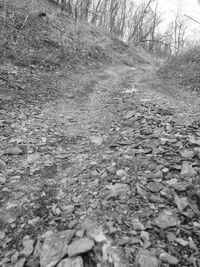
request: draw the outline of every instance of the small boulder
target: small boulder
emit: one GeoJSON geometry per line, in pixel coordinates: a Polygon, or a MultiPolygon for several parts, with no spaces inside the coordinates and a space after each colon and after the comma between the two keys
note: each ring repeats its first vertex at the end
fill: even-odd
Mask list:
{"type": "Polygon", "coordinates": [[[71,257],[76,256],[89,251],[94,247],[94,241],[91,240],[87,238],[81,238],[83,239],[76,240],[71,243],[68,248],[68,256],[71,257]]]}
{"type": "Polygon", "coordinates": [[[56,233],[52,233],[50,232],[47,234],[43,244],[41,253],[40,258],[40,263],[41,267],[54,267],[64,256],[68,254],[68,246],[72,239],[76,231],[72,230],[67,230],[60,232],[56,233]]]}

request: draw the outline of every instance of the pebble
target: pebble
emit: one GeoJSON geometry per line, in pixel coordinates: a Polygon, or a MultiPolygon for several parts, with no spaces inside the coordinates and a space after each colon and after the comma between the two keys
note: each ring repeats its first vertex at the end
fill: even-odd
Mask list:
{"type": "Polygon", "coordinates": [[[166,229],[170,227],[174,227],[177,226],[178,222],[178,219],[177,218],[171,211],[167,210],[163,210],[163,211],[159,213],[158,217],[154,220],[154,224],[158,227],[162,229],[166,229]]]}
{"type": "Polygon", "coordinates": [[[148,190],[154,193],[157,193],[161,191],[162,187],[163,186],[159,183],[150,182],[147,186],[148,190]]]}
{"type": "Polygon", "coordinates": [[[6,234],[5,233],[4,231],[0,231],[0,240],[4,239],[6,234]]]}
{"type": "Polygon", "coordinates": [[[198,222],[193,222],[193,226],[200,229],[200,223],[198,222]]]}
{"type": "Polygon", "coordinates": [[[97,146],[101,146],[103,142],[103,137],[97,136],[92,136],[90,137],[91,143],[92,143],[96,145],[97,146]]]}
{"type": "Polygon", "coordinates": [[[187,188],[188,190],[191,186],[192,188],[192,184],[187,182],[181,182],[174,184],[173,187],[176,191],[183,192],[187,191],[187,188]]]}
{"type": "Polygon", "coordinates": [[[169,254],[169,253],[164,252],[160,254],[159,258],[162,262],[167,263],[171,265],[177,265],[179,262],[179,260],[175,257],[169,254]]]}
{"type": "Polygon", "coordinates": [[[69,205],[63,206],[61,206],[61,208],[64,214],[69,214],[73,213],[75,209],[74,205],[70,204],[69,205]]]}
{"type": "Polygon", "coordinates": [[[29,154],[27,157],[27,162],[30,163],[31,163],[39,159],[41,158],[39,157],[41,157],[39,153],[35,153],[33,154],[29,154]]]}
{"type": "Polygon", "coordinates": [[[32,227],[33,226],[37,225],[40,221],[41,220],[40,217],[37,217],[33,219],[28,221],[28,225],[29,223],[32,227]]]}
{"type": "Polygon", "coordinates": [[[17,262],[19,256],[19,252],[17,251],[16,251],[12,254],[11,259],[11,263],[14,264],[17,262]]]}
{"type": "Polygon", "coordinates": [[[159,267],[159,262],[157,258],[147,250],[145,249],[140,249],[135,259],[135,265],[133,266],[138,267],[159,267]]]}
{"type": "Polygon", "coordinates": [[[189,244],[189,242],[185,240],[180,238],[176,238],[175,241],[175,242],[184,247],[188,246],[189,244]]]}
{"type": "Polygon", "coordinates": [[[111,246],[109,242],[105,244],[104,244],[102,248],[103,260],[108,264],[105,266],[123,267],[127,267],[129,266],[128,261],[122,248],[115,246],[111,246]]]}
{"type": "Polygon", "coordinates": [[[176,202],[177,207],[180,212],[184,212],[182,211],[188,206],[188,202],[187,197],[178,198],[180,197],[177,195],[175,195],[174,198],[175,204],[176,202]]]}
{"type": "Polygon", "coordinates": [[[107,198],[108,199],[113,197],[117,197],[121,194],[126,194],[130,191],[130,187],[127,184],[117,183],[113,185],[107,185],[106,188],[110,190],[109,194],[107,198]]]}
{"type": "Polygon", "coordinates": [[[144,231],[142,231],[140,237],[143,242],[144,242],[143,247],[144,248],[146,249],[147,248],[151,246],[150,237],[148,232],[144,231]]]}
{"type": "Polygon", "coordinates": [[[127,176],[127,174],[125,170],[121,169],[116,171],[116,175],[119,177],[127,176]]]}
{"type": "Polygon", "coordinates": [[[26,261],[26,259],[25,258],[21,258],[15,265],[14,267],[23,267],[26,261]]]}
{"type": "Polygon", "coordinates": [[[168,187],[164,187],[160,193],[160,195],[164,197],[169,200],[172,200],[173,199],[173,195],[172,197],[171,192],[169,188],[168,187]]]}
{"type": "Polygon", "coordinates": [[[150,201],[154,203],[157,203],[162,204],[164,201],[161,197],[157,196],[151,195],[149,198],[150,201]]]}
{"type": "Polygon", "coordinates": [[[115,173],[116,175],[116,167],[115,166],[111,166],[107,168],[107,170],[109,173],[114,175],[115,173]]]}
{"type": "Polygon", "coordinates": [[[82,238],[84,235],[85,230],[84,229],[82,230],[77,231],[75,235],[80,238],[82,238]]]}
{"type": "Polygon", "coordinates": [[[133,219],[132,221],[133,229],[136,231],[140,230],[138,231],[144,231],[145,229],[144,225],[140,222],[139,221],[138,219],[133,219]]]}
{"type": "Polygon", "coordinates": [[[61,260],[57,266],[58,267],[84,267],[83,262],[83,260],[81,256],[77,256],[79,257],[68,258],[64,258],[66,259],[61,260]]]}
{"type": "Polygon", "coordinates": [[[181,175],[183,176],[192,177],[196,176],[197,174],[197,172],[192,166],[189,162],[186,161],[182,163],[181,175]]]}
{"type": "Polygon", "coordinates": [[[68,227],[71,229],[75,227],[78,223],[78,221],[79,220],[75,219],[73,220],[68,223],[68,227]]]}
{"type": "Polygon", "coordinates": [[[150,241],[150,237],[148,232],[144,231],[142,231],[140,236],[141,238],[144,242],[149,241],[150,241]]]}
{"type": "Polygon", "coordinates": [[[25,236],[23,239],[22,243],[24,247],[24,248],[20,253],[20,255],[25,255],[27,257],[31,255],[34,249],[34,246],[33,246],[35,242],[32,238],[31,240],[29,236],[25,236]]]}
{"type": "MultiPolygon", "coordinates": [[[[2,184],[6,183],[6,179],[7,181],[6,177],[0,174],[0,184],[2,184]]],[[[1,161],[0,164],[1,166],[1,161]]]]}

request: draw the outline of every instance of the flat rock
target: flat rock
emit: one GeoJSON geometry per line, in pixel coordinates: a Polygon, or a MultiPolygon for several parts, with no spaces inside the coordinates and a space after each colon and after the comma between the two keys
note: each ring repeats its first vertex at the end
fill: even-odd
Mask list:
{"type": "Polygon", "coordinates": [[[143,247],[144,248],[146,249],[147,248],[151,246],[150,237],[149,233],[145,231],[142,231],[140,237],[143,242],[144,242],[143,247]]]}
{"type": "Polygon", "coordinates": [[[133,111],[128,111],[124,117],[125,119],[129,119],[134,116],[136,112],[134,111],[136,110],[131,110],[133,111]]]}
{"type": "Polygon", "coordinates": [[[4,239],[6,235],[5,231],[0,231],[0,240],[4,239]]]}
{"type": "Polygon", "coordinates": [[[160,193],[161,196],[169,200],[173,200],[173,196],[172,196],[170,188],[166,187],[164,187],[160,193]]]}
{"type": "Polygon", "coordinates": [[[88,220],[86,220],[83,224],[83,228],[85,229],[87,237],[90,239],[94,240],[97,243],[107,242],[107,238],[104,233],[102,226],[98,225],[96,224],[98,223],[88,220]]]}
{"type": "Polygon", "coordinates": [[[192,145],[196,145],[200,146],[200,138],[199,137],[191,136],[190,136],[189,140],[192,145]]]}
{"type": "Polygon", "coordinates": [[[169,253],[164,252],[160,254],[159,258],[162,262],[167,263],[171,265],[177,265],[179,262],[179,260],[175,257],[169,254],[169,253]]]}
{"type": "MultiPolygon", "coordinates": [[[[0,174],[0,184],[2,184],[6,183],[6,179],[7,181],[6,177],[0,174]]],[[[1,165],[1,159],[0,161],[0,167],[1,165]]]]}
{"type": "Polygon", "coordinates": [[[27,157],[27,162],[30,163],[31,163],[39,159],[40,159],[40,154],[39,153],[35,153],[33,154],[29,154],[27,157]]]}
{"type": "Polygon", "coordinates": [[[20,259],[14,266],[15,267],[23,267],[26,261],[26,259],[24,258],[20,259]]]}
{"type": "Polygon", "coordinates": [[[189,177],[193,177],[197,175],[197,172],[192,166],[189,162],[186,161],[182,163],[181,174],[182,176],[189,177]]]}
{"type": "Polygon", "coordinates": [[[179,182],[175,184],[174,183],[173,187],[176,191],[180,192],[184,192],[191,187],[192,187],[192,184],[187,182],[179,182]]]}
{"type": "Polygon", "coordinates": [[[127,174],[125,170],[121,169],[120,169],[116,171],[116,175],[119,177],[127,176],[127,174]]]}
{"type": "Polygon", "coordinates": [[[69,257],[71,257],[76,256],[91,250],[94,246],[94,241],[91,240],[87,238],[83,238],[72,242],[69,246],[68,249],[68,253],[69,257]]]}
{"type": "Polygon", "coordinates": [[[157,193],[161,191],[162,189],[162,184],[153,182],[151,182],[147,185],[147,189],[152,192],[155,193],[157,193]]]}
{"type": "Polygon", "coordinates": [[[33,218],[32,220],[28,220],[28,224],[32,225],[33,226],[38,225],[36,224],[40,223],[41,218],[37,216],[38,217],[33,218]]]}
{"type": "Polygon", "coordinates": [[[110,264],[105,266],[123,267],[127,267],[129,266],[128,261],[125,256],[124,251],[123,252],[122,248],[115,246],[111,246],[110,243],[105,243],[102,248],[103,256],[103,260],[108,264],[110,264]]]}
{"type": "Polygon", "coordinates": [[[177,238],[176,237],[175,242],[184,247],[187,247],[189,245],[189,241],[185,240],[181,238],[177,238]]]}
{"type": "Polygon", "coordinates": [[[183,197],[181,198],[177,195],[175,195],[174,198],[175,204],[176,204],[179,211],[181,212],[188,206],[188,202],[187,197],[183,197]]]}
{"type": "Polygon", "coordinates": [[[137,219],[133,219],[132,221],[133,229],[137,231],[137,230],[142,231],[146,230],[145,229],[144,225],[136,218],[137,219]]]}
{"type": "Polygon", "coordinates": [[[164,210],[160,212],[158,216],[154,221],[154,224],[158,227],[162,229],[166,229],[170,227],[174,227],[177,226],[178,222],[178,221],[177,217],[170,211],[168,210],[164,210]]]}
{"type": "Polygon", "coordinates": [[[127,184],[117,183],[113,185],[109,185],[105,187],[110,190],[110,192],[108,196],[108,199],[113,197],[117,197],[121,194],[124,193],[122,194],[127,194],[130,190],[129,186],[127,184]]]}
{"type": "Polygon", "coordinates": [[[162,204],[164,201],[161,197],[153,195],[152,194],[149,198],[149,202],[150,201],[154,203],[157,203],[162,204]]]}
{"type": "Polygon", "coordinates": [[[49,232],[49,233],[46,237],[43,244],[41,253],[40,258],[40,263],[41,267],[54,267],[64,256],[68,254],[68,246],[73,237],[76,231],[72,230],[67,230],[65,231],[60,232],[56,233],[53,233],[49,232]]]}
{"type": "Polygon", "coordinates": [[[83,261],[82,257],[78,256],[79,257],[67,258],[66,258],[60,261],[60,263],[56,266],[59,267],[83,267],[84,265],[83,266],[83,261]]]}
{"type": "Polygon", "coordinates": [[[23,239],[22,243],[23,243],[24,248],[20,253],[21,255],[25,255],[27,257],[31,255],[34,249],[34,246],[33,246],[35,242],[32,238],[31,240],[29,236],[25,236],[23,239]]]}
{"type": "Polygon", "coordinates": [[[63,213],[67,215],[68,214],[72,214],[73,213],[75,209],[74,205],[70,204],[69,205],[63,206],[61,206],[61,208],[63,212],[63,213]]]}
{"type": "Polygon", "coordinates": [[[116,174],[116,167],[114,166],[109,166],[107,169],[107,171],[111,174],[116,174]]]}
{"type": "Polygon", "coordinates": [[[71,220],[68,224],[68,227],[71,229],[75,227],[78,223],[78,220],[77,219],[73,219],[75,220],[71,220]]]}
{"type": "Polygon", "coordinates": [[[185,151],[181,151],[180,153],[182,157],[186,159],[190,159],[194,157],[194,151],[188,150],[183,150],[185,151]]]}
{"type": "Polygon", "coordinates": [[[84,236],[85,230],[83,229],[79,230],[78,230],[75,235],[76,235],[76,237],[82,238],[84,236]]]}
{"type": "Polygon", "coordinates": [[[143,249],[140,249],[135,259],[135,265],[133,266],[138,267],[159,267],[159,262],[157,258],[147,250],[143,249]]]}

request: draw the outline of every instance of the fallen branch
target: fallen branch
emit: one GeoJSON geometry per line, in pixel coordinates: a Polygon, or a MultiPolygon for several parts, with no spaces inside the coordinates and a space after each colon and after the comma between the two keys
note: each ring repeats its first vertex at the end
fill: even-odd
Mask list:
{"type": "Polygon", "coordinates": [[[184,16],[199,24],[200,24],[200,22],[193,18],[188,15],[184,14],[184,16]]]}

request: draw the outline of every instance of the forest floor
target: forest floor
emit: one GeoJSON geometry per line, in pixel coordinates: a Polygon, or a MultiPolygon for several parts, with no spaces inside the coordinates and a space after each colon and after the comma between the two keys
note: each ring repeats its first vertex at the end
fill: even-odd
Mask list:
{"type": "Polygon", "coordinates": [[[184,90],[169,80],[160,80],[155,74],[154,68],[149,64],[136,65],[132,67],[120,63],[100,69],[87,69],[69,74],[63,69],[60,77],[70,76],[70,87],[66,90],[64,77],[57,98],[52,97],[48,102],[35,105],[25,105],[17,99],[13,101],[12,96],[4,92],[1,96],[0,119],[0,165],[1,169],[0,180],[0,247],[0,266],[32,267],[101,266],[123,267],[128,266],[148,267],[167,266],[200,266],[200,120],[200,98],[197,93],[184,90]],[[10,106],[11,101],[15,106],[10,106]]]}

